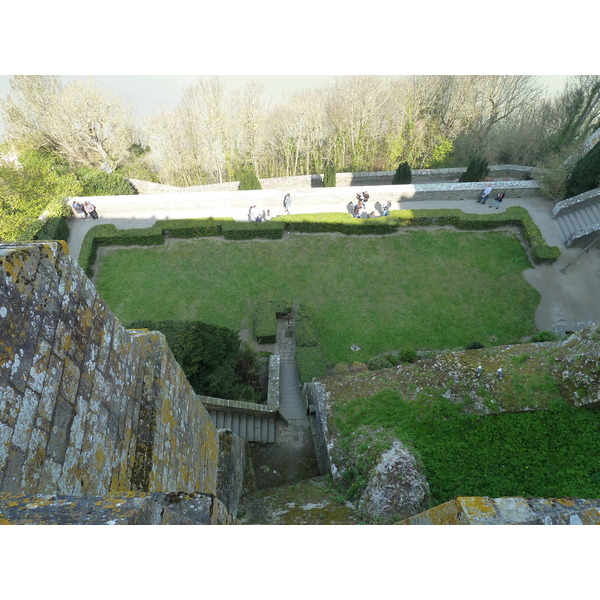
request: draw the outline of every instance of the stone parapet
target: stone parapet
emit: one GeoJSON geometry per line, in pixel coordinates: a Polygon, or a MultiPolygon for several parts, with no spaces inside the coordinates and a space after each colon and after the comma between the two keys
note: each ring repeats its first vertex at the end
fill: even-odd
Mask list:
{"type": "MultiPolygon", "coordinates": [[[[143,181],[135,179],[129,179],[139,194],[151,194],[169,192],[232,191],[238,190],[239,181],[184,187],[180,187],[143,181]]],[[[368,186],[391,185],[396,171],[379,171],[375,172],[336,173],[336,186],[368,186]]],[[[267,190],[276,189],[323,188],[323,174],[305,175],[260,179],[262,189],[267,190]]],[[[441,182],[457,182],[459,178],[465,171],[466,167],[439,169],[418,169],[412,170],[412,183],[441,182]]],[[[532,177],[533,167],[514,165],[495,165],[489,167],[489,173],[488,180],[503,180],[507,179],[526,180],[532,177]]]]}
{"type": "Polygon", "coordinates": [[[505,525],[509,524],[532,525],[567,525],[600,524],[600,499],[563,498],[562,499],[509,497],[498,498],[480,497],[460,497],[408,518],[398,524],[405,525],[505,525]]]}
{"type": "Polygon", "coordinates": [[[217,432],[171,352],[163,335],[157,332],[127,331],[110,311],[63,244],[51,243],[0,244],[0,492],[98,496],[117,491],[165,491],[178,490],[215,494],[217,481],[218,447],[217,432]]]}
{"type": "Polygon", "coordinates": [[[218,498],[211,494],[193,493],[113,493],[103,496],[61,496],[0,493],[0,524],[17,525],[22,524],[67,525],[79,524],[88,525],[211,525],[240,524],[236,518],[218,498]]]}

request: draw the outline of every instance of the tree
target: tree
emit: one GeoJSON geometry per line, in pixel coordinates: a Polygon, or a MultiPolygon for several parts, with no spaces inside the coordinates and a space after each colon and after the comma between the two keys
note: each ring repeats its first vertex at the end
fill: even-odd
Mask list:
{"type": "Polygon", "coordinates": [[[334,163],[327,163],[324,168],[323,183],[323,187],[336,187],[336,169],[334,163]]]}
{"type": "Polygon", "coordinates": [[[403,162],[397,168],[393,178],[392,184],[410,184],[412,179],[412,173],[409,165],[407,162],[403,162]]]}
{"type": "Polygon", "coordinates": [[[53,166],[52,160],[32,153],[22,157],[22,162],[17,164],[6,162],[0,163],[0,241],[13,241],[34,224],[50,203],[57,200],[60,205],[65,197],[82,195],[82,185],[72,173],[61,175],[53,166]]]}
{"type": "Polygon", "coordinates": [[[489,172],[487,159],[481,158],[472,158],[469,162],[466,170],[459,178],[459,182],[478,182],[483,180],[489,172]]]}
{"type": "Polygon", "coordinates": [[[594,147],[581,158],[580,158],[567,178],[566,192],[568,196],[572,196],[580,194],[600,186],[600,143],[596,143],[594,147]]]}
{"type": "Polygon", "coordinates": [[[58,94],[62,88],[60,80],[57,76],[47,76],[28,75],[24,76],[13,76],[9,81],[9,95],[0,101],[0,108],[6,127],[5,139],[17,149],[27,147],[37,150],[41,148],[55,150],[55,141],[48,135],[47,124],[48,116],[52,111],[58,94]]]}
{"type": "Polygon", "coordinates": [[[248,163],[242,166],[239,171],[239,183],[238,190],[258,190],[262,189],[260,181],[258,178],[254,168],[252,164],[248,163]]]}

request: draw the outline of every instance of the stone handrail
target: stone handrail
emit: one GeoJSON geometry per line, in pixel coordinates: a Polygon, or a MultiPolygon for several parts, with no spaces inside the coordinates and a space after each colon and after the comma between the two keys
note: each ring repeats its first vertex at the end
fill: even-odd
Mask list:
{"type": "Polygon", "coordinates": [[[600,202],[600,188],[596,188],[585,192],[559,202],[555,204],[552,210],[552,216],[554,218],[586,206],[600,202]]]}
{"type": "Polygon", "coordinates": [[[280,385],[280,357],[277,355],[271,355],[269,362],[269,374],[267,404],[266,405],[249,402],[225,399],[198,395],[198,399],[202,402],[206,409],[218,410],[243,413],[263,417],[271,417],[276,415],[279,409],[280,385]]]}

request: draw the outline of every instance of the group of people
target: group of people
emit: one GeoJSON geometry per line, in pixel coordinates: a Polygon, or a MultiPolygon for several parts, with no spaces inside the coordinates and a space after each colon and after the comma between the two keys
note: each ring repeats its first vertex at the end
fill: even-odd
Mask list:
{"type": "Polygon", "coordinates": [[[272,216],[269,209],[261,211],[257,209],[256,205],[252,205],[249,209],[248,216],[248,220],[251,222],[261,222],[270,221],[272,218],[272,216]]]}
{"type": "Polygon", "coordinates": [[[376,218],[380,216],[389,216],[391,207],[391,201],[387,201],[381,208],[381,215],[378,215],[374,210],[367,214],[366,209],[366,204],[370,197],[368,192],[364,190],[364,192],[356,194],[357,203],[353,205],[352,215],[356,218],[376,218]]]}
{"type": "MultiPolygon", "coordinates": [[[[264,210],[258,210],[255,204],[249,207],[248,218],[249,222],[262,222],[269,221],[274,217],[271,213],[270,209],[264,210]]],[[[292,199],[290,193],[286,193],[283,200],[283,207],[286,214],[290,215],[290,207],[292,203],[292,199]]]]}
{"type": "MultiPolygon", "coordinates": [[[[492,184],[490,184],[482,191],[478,199],[477,198],[477,203],[482,203],[480,204],[486,205],[487,200],[490,196],[492,192],[493,188],[492,184]]],[[[500,192],[489,206],[490,208],[494,208],[498,209],[501,203],[505,196],[505,192],[500,192]]]]}
{"type": "Polygon", "coordinates": [[[91,202],[87,201],[82,202],[74,200],[72,204],[72,208],[75,215],[80,217],[82,220],[86,220],[91,217],[93,219],[98,219],[98,215],[95,206],[91,202]]]}

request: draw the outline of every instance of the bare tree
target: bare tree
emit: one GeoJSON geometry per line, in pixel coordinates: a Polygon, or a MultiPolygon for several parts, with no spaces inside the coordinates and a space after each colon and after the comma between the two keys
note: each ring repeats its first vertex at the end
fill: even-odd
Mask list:
{"type": "Polygon", "coordinates": [[[60,80],[57,76],[34,75],[18,76],[12,76],[9,82],[10,91],[7,97],[0,101],[0,107],[6,127],[6,139],[14,145],[24,145],[37,149],[45,146],[53,149],[54,141],[48,136],[47,127],[47,115],[62,87],[60,80]]]}

